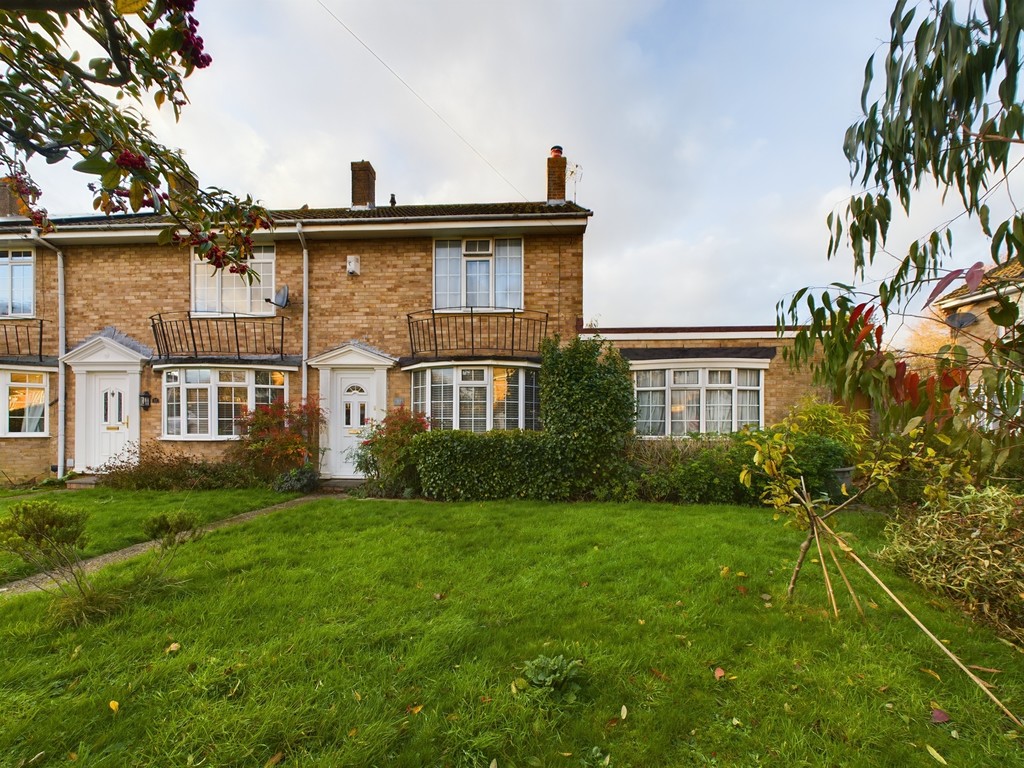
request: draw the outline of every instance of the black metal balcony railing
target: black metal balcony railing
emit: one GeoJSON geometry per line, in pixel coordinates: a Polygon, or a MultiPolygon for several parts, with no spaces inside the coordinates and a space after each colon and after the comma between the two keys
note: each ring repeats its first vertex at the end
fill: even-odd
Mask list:
{"type": "Polygon", "coordinates": [[[235,314],[215,317],[194,315],[190,312],[156,314],[150,318],[158,354],[162,358],[187,357],[233,356],[238,358],[276,356],[284,358],[284,317],[258,317],[235,314]]]}
{"type": "Polygon", "coordinates": [[[8,320],[0,322],[0,357],[35,359],[42,361],[43,357],[43,320],[24,320],[20,321],[8,320]]]}
{"type": "Polygon", "coordinates": [[[548,315],[544,312],[499,308],[470,308],[423,310],[408,314],[411,356],[437,356],[449,354],[476,355],[484,354],[505,355],[529,355],[539,353],[541,343],[547,334],[548,315]]]}

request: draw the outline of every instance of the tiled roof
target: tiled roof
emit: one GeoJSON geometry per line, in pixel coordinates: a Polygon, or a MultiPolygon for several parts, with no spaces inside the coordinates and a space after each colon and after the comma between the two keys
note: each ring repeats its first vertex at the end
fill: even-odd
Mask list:
{"type": "MultiPolygon", "coordinates": [[[[586,218],[592,211],[570,202],[559,205],[550,205],[544,202],[484,203],[380,206],[372,208],[306,208],[286,210],[270,210],[276,224],[299,222],[390,221],[457,219],[483,217],[508,218],[586,218]]],[[[57,229],[103,229],[109,227],[135,226],[139,227],[160,226],[166,219],[155,213],[105,216],[55,217],[51,219],[57,229]]],[[[23,232],[30,225],[27,219],[0,219],[0,232],[23,232]]]]}
{"type": "Polygon", "coordinates": [[[1018,280],[1024,276],[1024,266],[1016,259],[1007,263],[998,265],[987,271],[977,289],[973,291],[966,285],[960,287],[941,297],[938,301],[941,304],[965,298],[975,294],[985,293],[998,284],[1010,280],[1018,280]]]}

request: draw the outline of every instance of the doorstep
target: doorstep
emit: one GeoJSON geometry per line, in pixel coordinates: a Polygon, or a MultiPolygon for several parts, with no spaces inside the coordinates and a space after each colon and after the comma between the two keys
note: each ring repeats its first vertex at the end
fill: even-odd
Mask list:
{"type": "Polygon", "coordinates": [[[98,479],[95,475],[83,475],[72,478],[66,481],[66,488],[69,490],[81,490],[90,489],[96,486],[98,479]]]}

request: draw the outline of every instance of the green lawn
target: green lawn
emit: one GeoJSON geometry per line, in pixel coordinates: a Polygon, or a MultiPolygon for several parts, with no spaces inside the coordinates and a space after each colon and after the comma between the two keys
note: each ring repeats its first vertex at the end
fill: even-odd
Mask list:
{"type": "MultiPolygon", "coordinates": [[[[0,764],[60,765],[109,766],[492,766],[573,766],[602,764],[607,755],[612,766],[937,766],[929,747],[954,766],[1024,766],[1024,752],[1010,721],[896,610],[858,578],[869,619],[864,623],[848,608],[838,622],[828,617],[819,573],[808,568],[792,604],[782,598],[801,536],[759,510],[645,505],[443,504],[324,499],[214,533],[184,549],[173,567],[184,586],[133,600],[121,613],[83,629],[54,629],[41,594],[0,600],[0,764]],[[561,654],[583,662],[583,681],[575,702],[515,684],[528,660],[561,654]],[[950,714],[950,723],[931,724],[933,705],[950,714]]],[[[981,673],[1013,710],[1024,712],[1024,657],[954,609],[879,568],[915,611],[968,663],[998,671],[981,673]]],[[[849,516],[839,523],[862,552],[879,547],[880,518],[849,516]]],[[[135,564],[108,569],[107,582],[122,583],[135,564]]]]}
{"type": "MultiPolygon", "coordinates": [[[[187,510],[196,513],[203,524],[275,504],[297,496],[299,494],[283,494],[261,489],[239,489],[197,492],[135,491],[117,491],[100,488],[76,491],[33,492],[29,497],[7,498],[0,497],[0,517],[13,504],[41,499],[54,500],[63,505],[86,510],[90,513],[87,525],[87,545],[84,551],[84,557],[90,557],[126,547],[146,540],[143,530],[143,522],[154,513],[187,510]]],[[[0,552],[0,584],[32,573],[19,559],[0,552]]]]}

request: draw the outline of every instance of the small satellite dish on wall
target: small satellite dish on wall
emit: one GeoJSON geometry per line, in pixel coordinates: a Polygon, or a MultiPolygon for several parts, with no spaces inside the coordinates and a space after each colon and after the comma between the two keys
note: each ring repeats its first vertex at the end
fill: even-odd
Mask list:
{"type": "Polygon", "coordinates": [[[268,298],[264,301],[280,308],[286,308],[289,304],[289,292],[287,283],[275,292],[273,299],[268,298]]]}
{"type": "Polygon", "coordinates": [[[977,316],[970,312],[959,312],[951,315],[946,319],[946,324],[957,330],[962,329],[971,325],[977,321],[977,316]]]}

